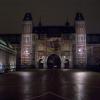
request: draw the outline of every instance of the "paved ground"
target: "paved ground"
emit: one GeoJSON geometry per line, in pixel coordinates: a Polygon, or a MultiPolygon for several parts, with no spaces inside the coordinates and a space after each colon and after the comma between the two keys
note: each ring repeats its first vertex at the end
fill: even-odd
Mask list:
{"type": "Polygon", "coordinates": [[[100,72],[93,72],[77,70],[35,70],[31,71],[28,71],[14,72],[3,74],[0,75],[0,100],[100,100],[100,72]]]}

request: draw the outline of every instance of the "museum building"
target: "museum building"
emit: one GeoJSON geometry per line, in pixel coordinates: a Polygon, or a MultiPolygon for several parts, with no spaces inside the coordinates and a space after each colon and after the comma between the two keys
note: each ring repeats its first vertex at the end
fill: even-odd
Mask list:
{"type": "Polygon", "coordinates": [[[23,22],[22,33],[18,33],[8,34],[10,33],[0,34],[0,35],[3,39],[9,41],[11,45],[13,45],[17,51],[16,60],[16,66],[18,69],[21,68],[65,68],[85,68],[87,67],[94,68],[98,66],[99,68],[100,64],[100,33],[87,33],[86,28],[86,23],[82,13],[77,13],[75,16],[74,21],[72,26],[68,21],[63,25],[46,25],[39,21],[38,25],[35,25],[33,22],[31,13],[27,12],[29,13],[25,13],[25,15],[23,19],[23,22]]]}
{"type": "Polygon", "coordinates": [[[26,13],[23,20],[23,31],[21,35],[21,65],[24,66],[29,66],[33,65],[37,68],[72,68],[76,66],[79,67],[85,67],[87,64],[87,55],[86,36],[86,27],[84,18],[82,14],[81,13],[77,13],[75,19],[74,26],[72,26],[68,23],[67,22],[65,26],[43,26],[41,22],[39,22],[39,26],[38,27],[33,25],[31,13],[26,13]]]}

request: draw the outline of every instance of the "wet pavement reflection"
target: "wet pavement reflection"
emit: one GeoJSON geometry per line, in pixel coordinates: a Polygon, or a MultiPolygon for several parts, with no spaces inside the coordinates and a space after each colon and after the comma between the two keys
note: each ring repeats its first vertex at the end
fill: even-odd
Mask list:
{"type": "Polygon", "coordinates": [[[3,74],[0,75],[0,100],[100,100],[100,73],[98,72],[94,72],[78,70],[40,70],[35,70],[37,69],[30,71],[20,71],[3,74]]]}

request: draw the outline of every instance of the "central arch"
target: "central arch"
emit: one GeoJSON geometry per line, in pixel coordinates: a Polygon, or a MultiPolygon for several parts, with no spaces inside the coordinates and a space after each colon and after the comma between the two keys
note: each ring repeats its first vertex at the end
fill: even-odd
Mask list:
{"type": "Polygon", "coordinates": [[[51,69],[54,68],[61,68],[61,60],[59,56],[55,54],[52,54],[48,57],[47,62],[47,68],[51,69]]]}

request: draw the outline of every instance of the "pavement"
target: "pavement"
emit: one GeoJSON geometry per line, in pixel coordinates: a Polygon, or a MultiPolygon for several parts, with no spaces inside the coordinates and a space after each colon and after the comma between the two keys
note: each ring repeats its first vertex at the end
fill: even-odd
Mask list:
{"type": "Polygon", "coordinates": [[[58,70],[54,69],[50,70],[42,70],[44,69],[39,70],[33,69],[35,70],[25,71],[19,71],[0,74],[0,100],[100,100],[100,72],[94,72],[82,70],[74,70],[76,69],[70,70],[66,70],[68,69],[62,70],[58,70]]]}

